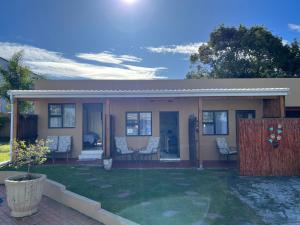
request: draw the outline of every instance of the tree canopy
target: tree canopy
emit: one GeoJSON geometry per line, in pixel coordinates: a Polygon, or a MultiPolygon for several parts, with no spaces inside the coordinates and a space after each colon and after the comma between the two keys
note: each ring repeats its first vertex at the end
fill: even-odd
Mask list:
{"type": "Polygon", "coordinates": [[[255,26],[248,28],[241,25],[238,27],[226,27],[223,24],[210,34],[209,41],[199,47],[198,53],[194,54],[190,57],[191,65],[191,69],[185,78],[192,79],[204,77],[219,78],[258,78],[281,77],[300,77],[300,46],[298,41],[296,40],[289,44],[285,43],[280,37],[276,36],[263,26],[255,26]]]}
{"type": "MultiPolygon", "coordinates": [[[[0,97],[5,98],[9,103],[10,99],[7,93],[8,90],[27,90],[32,88],[33,86],[34,79],[30,70],[26,67],[22,65],[22,55],[23,55],[22,51],[15,53],[9,61],[8,64],[8,68],[6,69],[0,67],[0,74],[1,78],[0,89],[0,97]]],[[[30,109],[33,105],[28,102],[22,102],[20,110],[25,112],[30,109]]]]}

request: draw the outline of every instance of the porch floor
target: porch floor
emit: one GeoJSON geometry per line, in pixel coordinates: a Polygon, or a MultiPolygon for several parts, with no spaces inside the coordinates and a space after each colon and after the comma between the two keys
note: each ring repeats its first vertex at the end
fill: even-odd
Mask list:
{"type": "MultiPolygon", "coordinates": [[[[151,160],[114,160],[113,163],[113,168],[169,168],[195,168],[195,167],[192,162],[187,160],[177,161],[178,160],[173,161],[151,160]]],[[[70,159],[67,161],[68,160],[60,158],[62,159],[56,159],[54,163],[51,162],[53,161],[48,159],[47,164],[51,165],[52,164],[57,164],[61,165],[65,164],[72,165],[85,165],[98,166],[102,167],[104,165],[103,164],[102,160],[86,160],[70,159]]],[[[238,164],[237,161],[229,161],[224,160],[220,161],[204,161],[203,164],[203,168],[229,169],[233,169],[237,168],[238,164]]]]}
{"type": "Polygon", "coordinates": [[[131,161],[119,160],[113,162],[113,168],[190,168],[194,167],[192,163],[193,162],[187,161],[189,160],[183,161],[163,161],[157,160],[131,161]]]}

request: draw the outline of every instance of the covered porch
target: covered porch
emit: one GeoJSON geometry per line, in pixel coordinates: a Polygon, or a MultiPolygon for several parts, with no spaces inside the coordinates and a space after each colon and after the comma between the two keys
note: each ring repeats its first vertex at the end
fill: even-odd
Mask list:
{"type": "Polygon", "coordinates": [[[12,105],[11,122],[11,143],[14,138],[19,138],[18,133],[19,128],[18,101],[30,100],[36,102],[36,113],[38,118],[37,137],[44,139],[48,136],[55,135],[61,136],[66,135],[72,136],[72,146],[71,161],[75,162],[85,151],[91,158],[80,158],[88,160],[99,159],[102,150],[104,156],[113,157],[117,166],[124,167],[165,167],[187,167],[220,166],[225,164],[233,166],[236,162],[227,162],[221,158],[215,146],[215,140],[219,135],[227,138],[231,145],[237,146],[237,137],[236,132],[238,119],[235,112],[255,111],[256,118],[273,117],[284,117],[285,111],[285,96],[288,92],[288,88],[268,88],[260,89],[254,88],[252,89],[227,89],[153,90],[45,90],[10,91],[12,105]],[[49,127],[49,108],[50,104],[73,104],[76,116],[74,126],[53,128],[49,127]],[[223,134],[205,134],[204,127],[208,122],[203,120],[203,112],[213,112],[216,111],[227,112],[220,115],[226,115],[226,125],[223,130],[227,127],[228,132],[223,134]],[[129,157],[117,153],[115,137],[122,137],[134,151],[129,157]],[[159,137],[159,145],[155,157],[148,155],[139,155],[140,151],[146,148],[151,137],[159,137]]]}
{"type": "MultiPolygon", "coordinates": [[[[68,159],[71,163],[75,160],[100,160],[104,155],[109,156],[110,154],[109,140],[110,136],[105,133],[109,131],[109,117],[110,100],[106,98],[72,97],[53,96],[51,97],[42,96],[42,97],[31,96],[29,97],[12,97],[11,124],[11,144],[14,139],[21,140],[25,140],[32,143],[36,138],[45,140],[49,137],[71,137],[71,144],[68,159]],[[19,103],[22,101],[34,101],[35,109],[34,115],[24,115],[19,113],[19,103]],[[34,129],[27,129],[30,127],[34,129]],[[34,120],[29,118],[35,118],[34,120]]],[[[67,155],[63,153],[55,155],[56,160],[61,161],[66,159],[67,155]]],[[[10,153],[13,155],[12,148],[10,153]]]]}

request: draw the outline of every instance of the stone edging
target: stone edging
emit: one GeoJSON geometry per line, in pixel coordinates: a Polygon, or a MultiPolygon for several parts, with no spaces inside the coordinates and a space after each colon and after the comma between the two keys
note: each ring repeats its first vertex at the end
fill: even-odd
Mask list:
{"type": "MultiPolygon", "coordinates": [[[[82,213],[83,214],[91,218],[104,224],[111,225],[139,225],[139,224],[114,214],[106,210],[102,209],[100,203],[90,199],[67,190],[65,186],[49,179],[46,179],[44,186],[44,190],[43,194],[48,197],[64,205],[82,213]]],[[[7,177],[24,174],[23,172],[11,171],[0,171],[0,184],[4,184],[4,181],[7,177]]]]}
{"type": "Polygon", "coordinates": [[[9,159],[8,161],[0,162],[0,167],[7,165],[11,162],[9,159]]]}

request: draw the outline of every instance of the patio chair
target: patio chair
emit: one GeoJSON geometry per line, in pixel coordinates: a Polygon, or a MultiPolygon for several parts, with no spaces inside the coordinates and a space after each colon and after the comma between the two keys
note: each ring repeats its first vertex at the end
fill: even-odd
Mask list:
{"type": "Polygon", "coordinates": [[[54,163],[55,157],[54,153],[55,155],[55,153],[58,149],[58,136],[47,136],[46,141],[46,145],[49,149],[51,155],[52,161],[52,163],[54,163]]]}
{"type": "Polygon", "coordinates": [[[217,138],[216,139],[217,148],[219,152],[221,155],[225,155],[227,160],[229,160],[230,156],[232,155],[236,155],[237,153],[237,148],[235,147],[229,147],[227,142],[225,138],[221,137],[217,138]]]}
{"type": "Polygon", "coordinates": [[[151,156],[151,159],[153,159],[153,156],[158,156],[158,151],[159,147],[160,137],[150,137],[147,145],[146,148],[142,149],[139,151],[138,152],[139,156],[142,156],[143,161],[144,160],[146,156],[151,156]]]}
{"type": "Polygon", "coordinates": [[[66,153],[67,158],[67,162],[69,158],[69,153],[71,152],[72,142],[72,136],[59,136],[58,147],[58,151],[57,149],[56,153],[66,153]]]}
{"type": "Polygon", "coordinates": [[[125,137],[115,137],[116,151],[119,156],[124,157],[122,156],[126,157],[127,160],[129,156],[132,157],[134,153],[134,151],[133,150],[128,148],[127,142],[125,137]]]}

